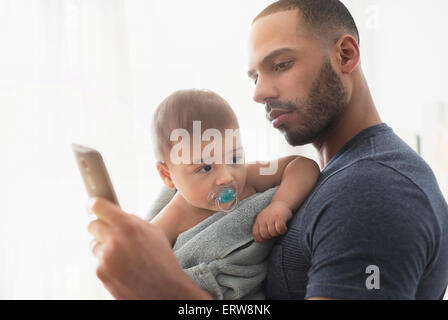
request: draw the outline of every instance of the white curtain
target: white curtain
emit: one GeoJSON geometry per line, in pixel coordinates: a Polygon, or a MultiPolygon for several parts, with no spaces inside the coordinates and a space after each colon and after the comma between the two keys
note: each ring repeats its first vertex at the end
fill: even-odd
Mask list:
{"type": "MultiPolygon", "coordinates": [[[[166,95],[177,89],[195,87],[212,89],[223,95],[236,109],[249,140],[266,127],[261,105],[257,107],[251,100],[252,85],[246,75],[246,44],[251,18],[266,5],[266,1],[187,1],[57,0],[1,0],[0,5],[0,38],[2,45],[0,52],[0,140],[1,154],[0,269],[0,299],[106,299],[110,297],[95,276],[95,261],[88,248],[90,238],[86,229],[89,219],[84,208],[87,198],[70,147],[72,142],[84,144],[97,148],[102,152],[123,209],[143,217],[162,183],[155,170],[147,127],[153,110],[166,95]],[[248,126],[255,118],[259,119],[260,127],[248,126]]],[[[254,147],[248,156],[255,159],[254,147]]]]}
{"type": "MultiPolygon", "coordinates": [[[[47,299],[108,298],[107,294],[95,277],[94,262],[89,253],[86,226],[88,221],[84,208],[86,198],[70,149],[71,142],[87,143],[101,148],[107,157],[116,160],[110,164],[122,188],[129,188],[137,179],[138,166],[130,165],[137,158],[134,135],[137,131],[131,99],[129,48],[122,1],[37,1],[0,1],[0,27],[2,46],[0,57],[1,153],[2,201],[0,246],[0,297],[11,299],[47,299]]],[[[133,188],[137,195],[133,196],[134,206],[138,197],[138,184],[133,188]]]]}
{"type": "MultiPolygon", "coordinates": [[[[72,142],[89,145],[101,150],[123,209],[144,217],[161,183],[155,169],[148,132],[149,120],[154,109],[163,98],[174,90],[193,87],[211,89],[225,97],[234,108],[239,118],[248,160],[267,160],[281,155],[300,152],[316,158],[312,148],[290,148],[282,136],[273,130],[264,118],[263,107],[254,103],[251,98],[253,85],[247,77],[247,38],[252,18],[271,1],[211,0],[173,1],[153,0],[0,0],[0,153],[0,299],[111,299],[95,275],[95,261],[88,248],[89,236],[86,229],[89,218],[85,212],[86,195],[70,146],[72,142]]],[[[392,17],[406,9],[412,1],[400,1],[401,8],[386,1],[346,1],[357,19],[366,50],[364,64],[368,78],[381,104],[380,109],[406,107],[386,104],[397,81],[387,84],[387,76],[393,69],[387,58],[409,57],[405,42],[397,49],[392,39],[385,42],[383,37],[389,34],[389,25],[397,27],[392,17]],[[388,47],[395,52],[385,54],[388,47]]],[[[427,77],[422,64],[430,60],[432,69],[437,65],[446,73],[446,47],[436,50],[444,41],[443,29],[432,29],[430,50],[420,38],[408,38],[414,43],[409,47],[422,52],[412,52],[411,76],[415,70],[427,77]],[[428,57],[428,52],[436,52],[434,58],[428,57]]],[[[433,72],[434,84],[438,85],[436,104],[441,105],[448,100],[441,73],[433,72]]],[[[438,16],[437,7],[447,9],[444,1],[433,0],[434,10],[426,10],[419,27],[432,22],[432,15],[438,16]]],[[[409,114],[391,112],[386,117],[397,124],[400,116],[405,119],[409,114]]],[[[417,5],[421,1],[413,1],[414,14],[421,13],[417,5]]],[[[435,97],[435,93],[426,89],[423,95],[435,97]]],[[[422,111],[415,106],[410,117],[422,111]]],[[[406,25],[395,32],[406,33],[406,25]]],[[[433,157],[440,162],[440,154],[433,157]]],[[[405,23],[412,25],[411,17],[405,23]]],[[[446,166],[440,172],[448,173],[446,166]]]]}

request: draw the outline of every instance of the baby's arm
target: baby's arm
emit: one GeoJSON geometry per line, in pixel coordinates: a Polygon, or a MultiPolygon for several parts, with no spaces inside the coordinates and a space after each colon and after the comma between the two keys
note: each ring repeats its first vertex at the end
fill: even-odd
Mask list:
{"type": "Polygon", "coordinates": [[[177,238],[180,233],[180,223],[182,217],[180,217],[182,210],[181,206],[179,206],[176,200],[180,195],[177,193],[170,202],[166,205],[164,209],[159,212],[150,222],[155,225],[161,228],[170,242],[171,246],[173,246],[177,238]]]}
{"type": "Polygon", "coordinates": [[[278,169],[276,173],[272,175],[260,175],[259,170],[261,166],[257,164],[248,164],[248,181],[255,188],[257,192],[262,192],[274,186],[279,185],[278,189],[274,195],[269,206],[262,210],[258,215],[253,228],[254,241],[264,241],[286,232],[286,222],[292,217],[292,213],[296,211],[312,190],[318,178],[320,171],[317,163],[310,159],[303,157],[293,156],[278,159],[278,169]]]}

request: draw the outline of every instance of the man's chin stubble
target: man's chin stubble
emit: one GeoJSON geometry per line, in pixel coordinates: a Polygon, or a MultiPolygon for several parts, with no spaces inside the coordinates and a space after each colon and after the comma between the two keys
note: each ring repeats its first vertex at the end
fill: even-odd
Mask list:
{"type": "Polygon", "coordinates": [[[292,146],[301,146],[312,143],[321,135],[327,130],[320,130],[317,132],[313,132],[312,130],[308,129],[308,131],[304,130],[300,132],[292,132],[289,130],[283,125],[278,128],[280,131],[284,136],[288,144],[292,146]]]}

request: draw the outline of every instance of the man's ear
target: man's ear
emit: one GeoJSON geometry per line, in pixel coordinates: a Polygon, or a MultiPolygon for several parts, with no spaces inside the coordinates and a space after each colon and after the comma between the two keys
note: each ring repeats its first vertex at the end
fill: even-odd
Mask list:
{"type": "Polygon", "coordinates": [[[166,186],[171,189],[175,188],[175,186],[172,180],[171,175],[169,169],[166,164],[160,161],[157,161],[156,166],[156,167],[161,178],[166,186]]]}
{"type": "Polygon", "coordinates": [[[337,41],[335,45],[336,52],[338,65],[342,73],[350,73],[358,66],[360,59],[360,52],[359,47],[355,39],[350,35],[346,34],[337,41]]]}

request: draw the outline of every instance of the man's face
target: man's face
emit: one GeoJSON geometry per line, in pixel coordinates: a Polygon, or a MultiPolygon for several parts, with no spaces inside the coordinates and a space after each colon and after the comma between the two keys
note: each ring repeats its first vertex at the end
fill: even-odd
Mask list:
{"type": "Polygon", "coordinates": [[[338,75],[333,68],[328,54],[320,43],[315,39],[303,28],[299,28],[299,19],[297,9],[275,13],[261,18],[254,23],[252,27],[249,46],[249,75],[254,81],[256,85],[254,96],[256,102],[265,104],[267,119],[271,121],[273,126],[283,132],[289,144],[294,145],[302,145],[312,142],[328,129],[336,121],[347,105],[347,93],[338,75]]]}

